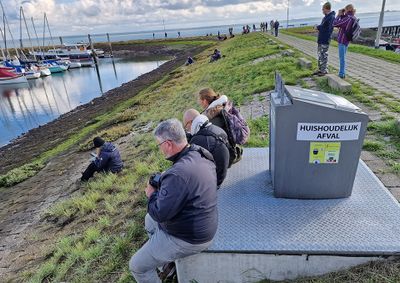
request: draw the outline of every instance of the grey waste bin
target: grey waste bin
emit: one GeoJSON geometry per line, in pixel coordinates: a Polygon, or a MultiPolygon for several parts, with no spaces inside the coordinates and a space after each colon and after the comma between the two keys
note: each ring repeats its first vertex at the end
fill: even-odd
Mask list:
{"type": "Polygon", "coordinates": [[[275,92],[271,93],[270,106],[270,169],[275,196],[285,198],[314,199],[344,198],[351,195],[353,185],[369,117],[356,106],[342,97],[321,92],[285,85],[277,74],[275,92]]]}

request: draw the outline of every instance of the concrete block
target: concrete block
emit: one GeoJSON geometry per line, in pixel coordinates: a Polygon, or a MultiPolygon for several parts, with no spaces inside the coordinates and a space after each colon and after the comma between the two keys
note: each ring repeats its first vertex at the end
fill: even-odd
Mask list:
{"type": "Polygon", "coordinates": [[[275,281],[290,280],[303,277],[318,276],[332,272],[343,270],[372,261],[380,261],[380,257],[358,257],[306,255],[287,255],[235,253],[201,253],[196,255],[187,257],[176,261],[177,273],[179,282],[195,282],[208,283],[221,282],[240,283],[244,282],[251,283],[259,282],[266,279],[275,281]]]}
{"type": "Polygon", "coordinates": [[[282,52],[283,57],[284,56],[288,56],[290,57],[294,56],[295,52],[291,49],[289,49],[282,52]]]}
{"type": "Polygon", "coordinates": [[[312,62],[305,58],[299,58],[299,63],[301,67],[309,69],[312,67],[312,62]]]}
{"type": "Polygon", "coordinates": [[[332,88],[339,91],[346,92],[351,90],[351,84],[344,80],[333,74],[328,74],[330,75],[326,75],[326,76],[328,80],[328,85],[332,88]]]}

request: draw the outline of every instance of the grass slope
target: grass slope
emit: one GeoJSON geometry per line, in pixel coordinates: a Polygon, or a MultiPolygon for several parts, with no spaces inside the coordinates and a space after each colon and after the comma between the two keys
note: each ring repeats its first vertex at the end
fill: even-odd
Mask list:
{"type": "MultiPolygon", "coordinates": [[[[44,261],[35,268],[20,274],[28,282],[99,282],[133,282],[128,270],[128,262],[130,257],[142,244],[146,239],[143,222],[146,211],[146,199],[143,192],[145,183],[152,172],[163,170],[170,165],[161,155],[149,131],[134,135],[132,146],[125,162],[126,168],[120,176],[99,174],[77,194],[66,200],[58,203],[47,211],[47,217],[69,219],[73,221],[62,229],[66,234],[58,238],[54,244],[43,251],[44,261]]],[[[173,117],[181,118],[183,111],[190,107],[197,107],[196,94],[202,87],[213,87],[219,92],[227,95],[238,104],[242,104],[255,93],[273,89],[274,70],[279,70],[288,84],[297,84],[302,77],[308,77],[311,71],[298,68],[297,58],[281,57],[253,64],[254,59],[279,53],[277,46],[266,44],[266,37],[257,32],[218,44],[225,57],[216,63],[208,64],[208,54],[212,52],[212,48],[196,57],[196,64],[188,67],[182,67],[127,102],[111,114],[98,118],[102,122],[111,125],[102,134],[120,133],[115,127],[124,127],[128,122],[135,126],[154,125],[159,121],[173,117]]],[[[347,272],[331,274],[323,277],[302,279],[296,282],[397,282],[400,264],[396,263],[374,264],[351,270],[347,272]]],[[[263,117],[249,121],[252,133],[248,146],[266,146],[268,142],[268,117],[263,117]]],[[[379,132],[392,130],[391,124],[387,125],[374,125],[372,130],[379,132]]],[[[361,90],[355,89],[353,93],[368,101],[372,98],[361,96],[361,90]]],[[[88,149],[87,140],[82,140],[81,150],[88,149]]],[[[381,148],[373,144],[372,148],[381,148]]],[[[296,57],[304,56],[296,53],[296,57]]]]}
{"type": "MultiPolygon", "coordinates": [[[[23,274],[24,278],[31,282],[42,282],[75,281],[88,282],[99,281],[128,282],[133,281],[127,269],[127,264],[131,255],[138,249],[146,238],[143,226],[143,221],[146,210],[146,201],[143,191],[145,183],[151,172],[162,170],[170,166],[159,153],[151,132],[134,135],[134,143],[126,161],[126,168],[121,176],[107,175],[99,175],[92,181],[86,185],[82,192],[50,208],[47,213],[47,217],[67,219],[73,220],[70,226],[78,223],[80,228],[59,238],[54,245],[45,250],[46,259],[40,266],[23,274]]],[[[220,43],[219,47],[225,56],[222,60],[214,63],[208,63],[212,48],[195,58],[197,64],[187,67],[181,67],[158,83],[150,87],[111,113],[98,118],[99,122],[113,125],[108,128],[112,135],[120,132],[114,128],[121,125],[123,133],[128,122],[137,125],[146,125],[154,121],[153,126],[159,121],[173,117],[181,119],[183,111],[190,107],[198,108],[196,101],[196,94],[202,87],[212,87],[217,91],[227,95],[239,105],[243,103],[255,93],[273,89],[275,69],[281,72],[288,83],[296,84],[300,78],[310,76],[310,71],[299,69],[296,58],[283,57],[252,65],[253,59],[281,52],[276,45],[267,45],[265,36],[258,34],[252,34],[220,43]]],[[[268,117],[263,117],[249,121],[252,132],[252,136],[249,142],[249,146],[266,146],[268,142],[268,117]]],[[[87,149],[88,145],[85,139],[81,145],[81,149],[87,149]]],[[[107,135],[107,129],[102,132],[107,135]]],[[[69,230],[67,225],[63,230],[69,230]]]]}

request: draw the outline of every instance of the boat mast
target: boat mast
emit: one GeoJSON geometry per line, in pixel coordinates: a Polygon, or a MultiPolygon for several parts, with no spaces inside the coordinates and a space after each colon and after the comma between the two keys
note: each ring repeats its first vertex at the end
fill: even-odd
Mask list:
{"type": "Polygon", "coordinates": [[[29,41],[32,48],[32,53],[34,57],[35,62],[37,60],[36,57],[35,52],[34,50],[32,41],[29,30],[26,20],[23,8],[21,5],[21,10],[23,19],[25,24],[26,29],[29,41]]]}
{"type": "Polygon", "coordinates": [[[45,59],[44,55],[45,47],[45,16],[46,14],[44,13],[43,28],[43,50],[42,54],[43,60],[45,59]]]}
{"type": "MultiPolygon", "coordinates": [[[[3,4],[1,0],[0,1],[0,5],[2,9],[3,14],[4,28],[4,33],[6,38],[6,24],[7,26],[8,31],[10,34],[11,40],[13,44],[16,54],[17,57],[19,57],[19,53],[17,47],[17,45],[15,43],[14,38],[11,31],[7,18],[5,14],[5,12],[3,4]]],[[[8,54],[8,51],[7,52],[8,54]]]]}
{"type": "Polygon", "coordinates": [[[31,19],[32,25],[34,30],[38,45],[39,51],[40,52],[42,52],[40,41],[38,36],[34,22],[34,20],[32,16],[31,19]]]}
{"type": "Polygon", "coordinates": [[[9,51],[8,53],[7,45],[6,30],[5,17],[4,10],[3,12],[3,27],[2,36],[4,41],[5,49],[5,59],[7,62],[9,55],[9,51]]]}
{"type": "Polygon", "coordinates": [[[21,5],[20,9],[19,13],[20,12],[19,16],[20,20],[20,47],[22,51],[23,47],[22,34],[22,7],[21,5]]]}
{"type": "MultiPolygon", "coordinates": [[[[7,59],[4,52],[3,48],[2,48],[0,44],[0,49],[2,56],[3,60],[6,60],[7,59]]],[[[0,32],[3,40],[4,40],[4,36],[3,31],[0,26],[0,32]]]]}
{"type": "Polygon", "coordinates": [[[47,25],[47,26],[49,33],[52,45],[54,50],[55,50],[56,56],[57,58],[58,56],[54,43],[52,35],[48,21],[46,13],[44,13],[44,16],[45,22],[47,25]]]}
{"type": "Polygon", "coordinates": [[[25,54],[23,50],[23,46],[22,33],[22,5],[20,8],[20,16],[19,14],[20,20],[20,49],[22,54],[25,58],[25,60],[29,60],[28,59],[25,54]]]}

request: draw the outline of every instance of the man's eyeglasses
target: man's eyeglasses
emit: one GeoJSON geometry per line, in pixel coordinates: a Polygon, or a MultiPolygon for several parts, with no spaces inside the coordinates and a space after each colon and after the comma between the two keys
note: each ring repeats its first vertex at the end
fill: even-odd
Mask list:
{"type": "Polygon", "coordinates": [[[170,140],[164,140],[164,141],[156,145],[160,146],[166,142],[170,140]]]}

